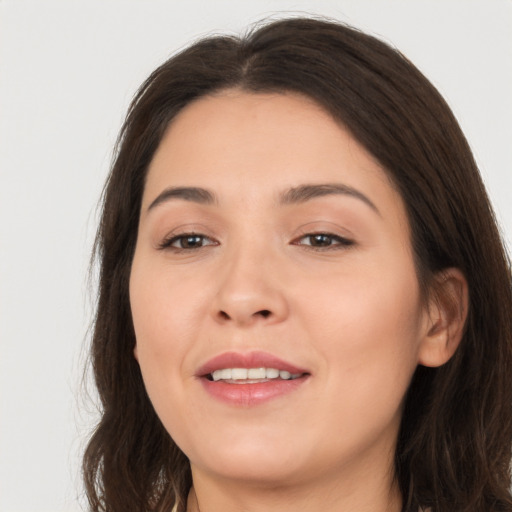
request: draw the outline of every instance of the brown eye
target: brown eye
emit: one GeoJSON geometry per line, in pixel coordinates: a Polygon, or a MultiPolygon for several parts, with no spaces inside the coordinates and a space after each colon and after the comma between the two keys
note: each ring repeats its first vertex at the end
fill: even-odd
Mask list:
{"type": "Polygon", "coordinates": [[[314,233],[303,236],[295,242],[298,245],[309,246],[316,249],[324,249],[345,247],[353,245],[353,241],[333,234],[325,233],[314,233]]]}
{"type": "Polygon", "coordinates": [[[308,235],[307,240],[308,238],[309,244],[307,244],[313,246],[318,247],[324,247],[329,246],[333,244],[333,237],[329,235],[323,234],[316,234],[312,235],[308,235]]]}
{"type": "Polygon", "coordinates": [[[199,235],[188,235],[186,236],[181,236],[171,245],[179,247],[185,249],[191,249],[203,246],[204,237],[199,235]]]}
{"type": "Polygon", "coordinates": [[[166,248],[178,250],[191,250],[200,249],[206,246],[213,245],[217,245],[214,241],[204,235],[192,233],[185,233],[170,238],[163,241],[160,245],[161,250],[166,248]]]}

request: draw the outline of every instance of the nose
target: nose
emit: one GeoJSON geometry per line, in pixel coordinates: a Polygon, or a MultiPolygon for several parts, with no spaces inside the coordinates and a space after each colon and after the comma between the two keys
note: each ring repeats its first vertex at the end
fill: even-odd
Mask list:
{"type": "Polygon", "coordinates": [[[281,322],[289,315],[289,306],[286,296],[284,287],[278,278],[279,273],[278,264],[271,259],[242,251],[223,263],[225,270],[218,275],[219,281],[218,290],[213,302],[212,313],[216,322],[244,327],[259,323],[272,324],[281,322]]]}

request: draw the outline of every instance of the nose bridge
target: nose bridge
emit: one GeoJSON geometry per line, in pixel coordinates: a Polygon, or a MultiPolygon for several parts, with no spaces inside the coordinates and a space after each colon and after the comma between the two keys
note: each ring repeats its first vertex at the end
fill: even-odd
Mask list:
{"type": "Polygon", "coordinates": [[[226,250],[226,256],[223,262],[224,271],[219,273],[219,282],[217,294],[212,313],[217,321],[232,322],[241,325],[248,325],[261,320],[269,323],[281,321],[288,313],[288,306],[285,295],[285,290],[280,286],[278,277],[279,271],[279,258],[269,245],[247,237],[245,242],[234,245],[226,250]]]}

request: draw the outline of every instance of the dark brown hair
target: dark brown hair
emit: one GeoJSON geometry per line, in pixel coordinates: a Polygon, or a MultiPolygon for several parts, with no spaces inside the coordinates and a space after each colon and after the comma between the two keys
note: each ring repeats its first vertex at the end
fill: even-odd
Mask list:
{"type": "Polygon", "coordinates": [[[408,213],[418,276],[424,292],[431,291],[434,273],[448,267],[458,267],[468,279],[470,304],[464,337],[455,356],[440,368],[418,367],[407,394],[395,458],[395,472],[403,496],[404,510],[417,512],[419,506],[431,508],[433,512],[512,511],[512,500],[509,489],[512,434],[512,290],[510,266],[498,233],[496,222],[470,148],[446,102],[422,74],[399,52],[377,39],[352,28],[331,21],[299,18],[278,21],[262,26],[242,38],[222,36],[203,39],[165,62],[146,80],[132,102],[118,141],[117,152],[103,196],[103,211],[96,242],[96,254],[100,267],[99,294],[91,352],[94,374],[102,405],[102,417],[86,449],[83,465],[86,489],[93,512],[168,511],[176,503],[183,512],[191,480],[188,460],[166,432],[148,399],[133,351],[135,340],[129,302],[128,285],[146,173],[164,132],[178,112],[197,98],[232,87],[251,92],[296,92],[313,99],[340,122],[382,164],[404,200],[408,213]]]}

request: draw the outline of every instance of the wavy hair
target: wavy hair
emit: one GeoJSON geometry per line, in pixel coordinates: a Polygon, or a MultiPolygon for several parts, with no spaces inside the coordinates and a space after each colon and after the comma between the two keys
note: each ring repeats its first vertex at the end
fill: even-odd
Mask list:
{"type": "Polygon", "coordinates": [[[404,200],[409,220],[418,279],[425,294],[432,291],[434,273],[448,267],[458,267],[468,279],[469,309],[464,336],[452,360],[438,369],[418,366],[407,393],[395,456],[395,473],[403,498],[403,510],[408,512],[430,507],[433,512],[512,511],[510,476],[512,433],[512,288],[510,266],[486,192],[468,144],[452,112],[436,89],[400,52],[372,36],[334,21],[295,17],[262,25],[243,37],[217,36],[201,40],[169,59],[149,76],[133,99],[119,137],[114,161],[103,193],[102,214],[95,245],[95,257],[100,267],[98,300],[91,349],[91,359],[103,415],[88,444],[83,461],[84,480],[91,510],[109,512],[185,510],[191,477],[188,460],[164,429],[146,394],[138,364],[133,356],[135,338],[129,303],[128,284],[147,169],[165,131],[179,111],[198,98],[233,87],[251,93],[296,92],[313,99],[343,125],[381,163],[404,200]]]}

